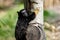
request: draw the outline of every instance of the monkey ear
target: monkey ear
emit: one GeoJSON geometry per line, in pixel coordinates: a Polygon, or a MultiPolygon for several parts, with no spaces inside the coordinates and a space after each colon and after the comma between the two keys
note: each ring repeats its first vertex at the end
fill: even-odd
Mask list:
{"type": "Polygon", "coordinates": [[[17,11],[19,17],[20,14],[20,13],[21,12],[17,11]]]}
{"type": "Polygon", "coordinates": [[[19,11],[16,12],[19,13],[19,11]]]}

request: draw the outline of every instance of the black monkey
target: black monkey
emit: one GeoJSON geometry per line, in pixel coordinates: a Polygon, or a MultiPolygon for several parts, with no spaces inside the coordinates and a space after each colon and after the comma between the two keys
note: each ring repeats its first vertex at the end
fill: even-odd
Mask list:
{"type": "Polygon", "coordinates": [[[24,9],[20,10],[18,13],[17,11],[18,15],[18,18],[15,30],[15,36],[16,40],[27,40],[26,37],[26,31],[30,21],[32,21],[35,17],[36,16],[34,12],[28,13],[30,12],[28,12],[24,9]]]}

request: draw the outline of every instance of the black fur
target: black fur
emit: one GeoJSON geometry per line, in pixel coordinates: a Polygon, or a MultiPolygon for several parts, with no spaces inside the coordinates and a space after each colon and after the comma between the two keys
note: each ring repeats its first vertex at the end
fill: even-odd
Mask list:
{"type": "Polygon", "coordinates": [[[15,36],[16,40],[27,40],[26,37],[26,30],[28,26],[30,21],[32,21],[35,17],[35,13],[33,12],[30,14],[25,11],[27,10],[22,9],[24,10],[19,11],[18,14],[18,18],[15,30],[15,36]]]}

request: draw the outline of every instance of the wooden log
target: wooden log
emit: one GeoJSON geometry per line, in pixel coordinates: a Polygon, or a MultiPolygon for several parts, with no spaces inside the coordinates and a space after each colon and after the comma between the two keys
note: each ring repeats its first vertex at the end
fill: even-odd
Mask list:
{"type": "Polygon", "coordinates": [[[30,24],[27,29],[27,35],[26,36],[27,40],[46,40],[44,31],[42,27],[42,25],[38,24],[30,24]]]}
{"type": "Polygon", "coordinates": [[[28,26],[26,33],[28,34],[26,35],[27,40],[45,40],[45,33],[44,33],[44,27],[43,26],[40,26],[43,25],[43,0],[27,0],[25,1],[25,8],[27,11],[29,11],[29,12],[34,12],[36,15],[35,19],[32,20],[32,21],[31,20],[28,26]],[[40,24],[42,24],[40,25],[40,24]]]}

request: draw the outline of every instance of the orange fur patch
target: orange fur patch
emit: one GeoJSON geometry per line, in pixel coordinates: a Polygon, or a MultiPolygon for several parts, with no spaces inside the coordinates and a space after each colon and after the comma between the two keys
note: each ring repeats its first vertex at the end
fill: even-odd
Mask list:
{"type": "Polygon", "coordinates": [[[37,7],[34,11],[36,15],[38,14],[39,10],[37,7]]]}

